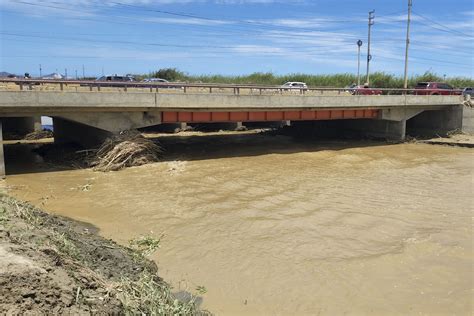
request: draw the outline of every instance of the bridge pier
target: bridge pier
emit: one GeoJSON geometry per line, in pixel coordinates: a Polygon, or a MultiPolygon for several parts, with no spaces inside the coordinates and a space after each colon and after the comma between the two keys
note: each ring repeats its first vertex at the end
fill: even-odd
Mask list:
{"type": "Polygon", "coordinates": [[[457,130],[461,131],[463,127],[463,106],[461,105],[449,109],[424,111],[407,121],[407,130],[410,135],[421,137],[429,137],[446,136],[449,132],[457,130]]]}
{"type": "Polygon", "coordinates": [[[29,133],[36,131],[40,131],[42,129],[41,120],[41,116],[34,116],[30,117],[6,117],[1,119],[3,127],[3,133],[6,135],[13,135],[24,136],[29,133]]]}
{"type": "Polygon", "coordinates": [[[406,135],[406,120],[396,121],[382,120],[364,119],[359,120],[349,120],[341,122],[343,129],[350,131],[362,136],[380,138],[397,141],[405,139],[406,135]]]}
{"type": "Polygon", "coordinates": [[[467,133],[474,134],[474,108],[472,107],[464,106],[463,111],[463,115],[462,130],[467,133]]]}
{"type": "Polygon", "coordinates": [[[57,144],[76,143],[86,148],[96,147],[105,141],[106,138],[111,136],[113,133],[108,131],[97,128],[58,117],[53,117],[54,135],[54,142],[57,144]]]}
{"type": "Polygon", "coordinates": [[[2,126],[3,124],[1,119],[0,122],[0,163],[0,179],[4,179],[6,175],[5,168],[5,161],[4,150],[2,126]]]}
{"type": "Polygon", "coordinates": [[[369,119],[347,119],[349,120],[317,121],[296,121],[292,123],[288,130],[292,134],[296,136],[323,137],[346,137],[350,136],[363,137],[372,137],[398,141],[400,140],[404,140],[406,135],[406,120],[396,121],[369,119]]]}

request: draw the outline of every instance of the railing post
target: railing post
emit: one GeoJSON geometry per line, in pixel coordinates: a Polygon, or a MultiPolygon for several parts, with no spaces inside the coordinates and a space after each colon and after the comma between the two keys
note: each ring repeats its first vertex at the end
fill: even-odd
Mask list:
{"type": "Polygon", "coordinates": [[[91,84],[89,87],[90,92],[94,91],[93,90],[93,86],[91,84]]]}
{"type": "Polygon", "coordinates": [[[262,89],[260,87],[259,91],[259,94],[262,95],[262,89]]]}
{"type": "MultiPolygon", "coordinates": [[[[98,84],[97,88],[100,93],[101,90],[101,86],[99,85],[98,84]]],[[[92,91],[92,90],[91,89],[91,91],[92,91]]]]}
{"type": "Polygon", "coordinates": [[[209,93],[212,93],[212,87],[209,87],[209,93]]]}
{"type": "Polygon", "coordinates": [[[60,90],[63,91],[64,89],[63,83],[60,83],[60,90]]]}
{"type": "Polygon", "coordinates": [[[23,84],[21,83],[19,83],[20,90],[23,90],[23,84]]]}
{"type": "Polygon", "coordinates": [[[185,85],[183,91],[184,89],[184,93],[186,93],[187,87],[185,85]]]}
{"type": "Polygon", "coordinates": [[[124,91],[127,92],[127,85],[124,86],[124,91]]]}

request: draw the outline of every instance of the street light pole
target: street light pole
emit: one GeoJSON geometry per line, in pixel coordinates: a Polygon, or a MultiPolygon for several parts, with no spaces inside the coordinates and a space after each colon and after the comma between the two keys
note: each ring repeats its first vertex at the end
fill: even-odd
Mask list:
{"type": "Polygon", "coordinates": [[[371,36],[371,26],[374,25],[375,11],[376,10],[373,10],[369,12],[368,32],[368,43],[367,60],[367,64],[366,83],[369,84],[370,82],[370,62],[372,58],[371,53],[370,55],[371,36]]]}
{"type": "Polygon", "coordinates": [[[360,84],[360,59],[361,47],[363,43],[362,40],[358,40],[357,42],[358,50],[358,59],[357,82],[358,87],[360,84]]]}
{"type": "Polygon", "coordinates": [[[405,60],[404,79],[404,89],[408,89],[408,56],[410,40],[409,38],[410,32],[411,10],[412,12],[412,0],[408,0],[408,8],[407,27],[406,41],[405,60]]]}

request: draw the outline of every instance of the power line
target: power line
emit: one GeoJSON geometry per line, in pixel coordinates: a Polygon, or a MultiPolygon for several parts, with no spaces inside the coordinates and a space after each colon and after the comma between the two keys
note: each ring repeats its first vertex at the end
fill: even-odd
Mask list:
{"type": "MultiPolygon", "coordinates": [[[[231,46],[221,45],[202,45],[180,44],[173,44],[154,42],[139,42],[120,40],[115,40],[93,39],[89,38],[67,37],[40,35],[26,34],[7,32],[0,32],[0,35],[18,37],[34,38],[54,40],[70,41],[87,42],[104,43],[115,44],[122,44],[144,46],[157,46],[161,47],[184,48],[201,48],[208,49],[206,48],[229,49],[237,49],[243,47],[260,47],[265,45],[248,44],[230,45],[231,46]]],[[[320,46],[322,45],[314,45],[303,47],[301,45],[297,46],[284,46],[280,45],[273,48],[302,49],[328,48],[328,45],[320,46]]],[[[336,43],[334,48],[341,43],[336,43]]]]}
{"type": "MultiPolygon", "coordinates": [[[[111,3],[127,7],[138,8],[144,11],[152,12],[175,16],[190,18],[217,23],[214,27],[218,26],[220,29],[224,28],[233,27],[234,29],[240,27],[237,25],[230,25],[225,23],[243,24],[250,25],[256,25],[263,29],[278,30],[297,30],[301,32],[307,32],[313,30],[319,30],[312,28],[305,28],[292,26],[278,25],[271,25],[271,23],[267,23],[255,21],[241,20],[224,20],[184,13],[179,13],[170,11],[149,9],[134,5],[117,2],[111,2],[111,3]]],[[[74,12],[81,12],[80,10],[67,8],[66,7],[41,4],[24,1],[19,1],[15,3],[26,5],[49,8],[74,12]]],[[[362,20],[331,20],[327,19],[320,22],[331,23],[338,23],[359,22],[362,20]]],[[[122,16],[113,16],[109,15],[106,17],[116,17],[124,19],[128,19],[137,20],[132,17],[122,16]]],[[[111,9],[109,6],[104,6],[96,5],[91,7],[111,9]]],[[[202,27],[212,27],[209,25],[192,25],[195,27],[197,26],[202,27]]],[[[82,11],[84,13],[92,13],[89,11],[82,11]]],[[[145,20],[139,20],[142,22],[150,22],[145,20]]],[[[245,28],[240,28],[240,30],[248,30],[245,28]]],[[[345,26],[340,29],[347,29],[345,26]]],[[[152,21],[150,23],[157,23],[152,21]]]]}
{"type": "MultiPolygon", "coordinates": [[[[430,22],[435,24],[443,28],[445,32],[454,33],[460,35],[469,37],[474,38],[474,36],[472,35],[467,34],[442,24],[429,18],[414,11],[412,11],[413,13],[414,14],[423,19],[430,22]]],[[[441,29],[435,28],[439,30],[441,29]]]]}

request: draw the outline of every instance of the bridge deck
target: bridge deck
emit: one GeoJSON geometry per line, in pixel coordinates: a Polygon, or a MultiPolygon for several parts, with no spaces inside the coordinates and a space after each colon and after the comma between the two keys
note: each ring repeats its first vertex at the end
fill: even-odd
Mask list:
{"type": "Polygon", "coordinates": [[[67,112],[123,112],[130,111],[134,112],[147,111],[191,112],[231,112],[254,111],[296,111],[335,110],[371,110],[396,108],[425,109],[436,109],[460,105],[463,101],[462,96],[419,95],[381,95],[377,96],[351,95],[322,96],[306,95],[258,95],[182,93],[130,92],[84,92],[62,91],[0,91],[0,116],[8,116],[24,114],[41,114],[46,115],[67,112]]]}

